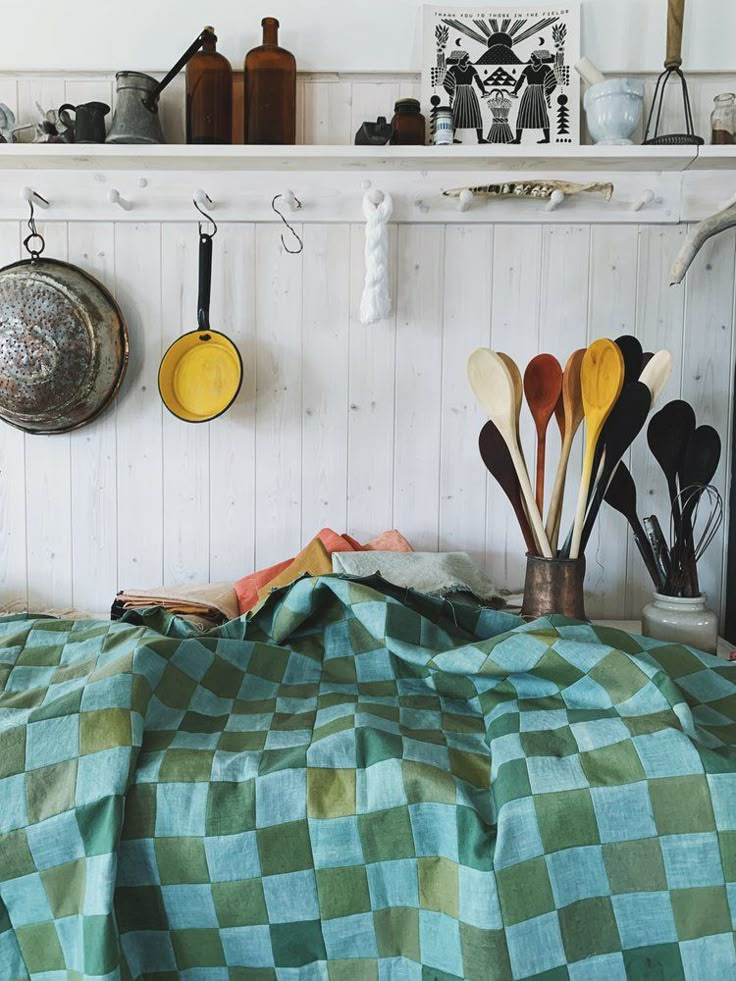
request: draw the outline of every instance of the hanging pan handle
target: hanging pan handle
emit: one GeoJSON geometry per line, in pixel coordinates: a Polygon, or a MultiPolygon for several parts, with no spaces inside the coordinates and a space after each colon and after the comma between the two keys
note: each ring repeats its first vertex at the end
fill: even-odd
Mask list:
{"type": "Polygon", "coordinates": [[[685,0],[668,0],[667,41],[665,68],[679,68],[682,63],[682,42],[685,0]]]}
{"type": "Polygon", "coordinates": [[[199,239],[199,282],[198,305],[198,326],[201,331],[210,331],[209,313],[210,305],[212,270],[212,257],[213,253],[212,236],[206,233],[200,232],[199,239]]]}

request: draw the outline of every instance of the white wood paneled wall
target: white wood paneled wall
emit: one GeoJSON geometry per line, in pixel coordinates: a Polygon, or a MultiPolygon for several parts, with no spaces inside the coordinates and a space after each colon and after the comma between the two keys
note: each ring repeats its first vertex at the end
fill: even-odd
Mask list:
{"type": "MultiPolygon", "coordinates": [[[[195,327],[197,238],[195,223],[46,222],[47,254],[80,264],[102,279],[118,296],[131,333],[131,362],[123,388],[111,412],[74,434],[50,437],[28,436],[0,423],[0,604],[106,610],[118,588],[235,578],[293,553],[325,524],[363,539],[396,526],[419,548],[468,550],[501,586],[518,587],[524,574],[523,544],[505,497],[486,476],[476,448],[482,417],[466,384],[465,361],[473,347],[490,344],[524,362],[543,349],[563,358],[596,336],[635,332],[647,350],[665,346],[673,351],[676,370],[665,396],[690,398],[702,423],[712,423],[729,446],[732,392],[736,235],[728,232],[708,244],[681,287],[669,287],[668,270],[686,230],[685,226],[484,224],[406,225],[391,228],[394,313],[387,321],[365,328],[357,318],[363,275],[363,226],[346,224],[299,225],[305,248],[298,258],[284,253],[277,224],[222,223],[215,241],[212,323],[236,339],[246,366],[244,389],[230,412],[207,426],[181,424],[161,407],[156,380],[160,355],[177,335],[195,327]]],[[[605,510],[588,551],[588,612],[599,617],[637,617],[650,592],[639,556],[619,515],[605,510]]],[[[346,142],[359,123],[411,89],[414,81],[303,80],[304,142],[346,142]]],[[[0,102],[15,93],[20,106],[101,96],[91,79],[0,79],[0,102]]],[[[665,514],[666,486],[641,436],[632,454],[641,512],[665,514]]],[[[725,541],[722,533],[708,554],[701,579],[714,607],[722,606],[725,541]]],[[[23,226],[0,220],[0,262],[19,259],[23,226]]],[[[725,494],[730,462],[726,452],[715,482],[725,494]]],[[[523,426],[528,458],[534,455],[529,417],[523,426]]],[[[551,486],[555,451],[548,452],[551,486]]]]}

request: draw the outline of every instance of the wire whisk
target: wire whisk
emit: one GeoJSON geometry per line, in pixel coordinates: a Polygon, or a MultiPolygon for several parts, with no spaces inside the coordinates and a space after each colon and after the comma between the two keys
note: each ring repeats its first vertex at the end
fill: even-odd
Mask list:
{"type": "Polygon", "coordinates": [[[685,595],[698,596],[700,591],[696,566],[717,535],[723,521],[724,509],[722,496],[713,485],[693,484],[682,489],[676,499],[677,509],[673,508],[670,523],[670,568],[666,591],[671,595],[680,596],[685,595]],[[678,509],[681,516],[679,522],[676,517],[678,509]]]}

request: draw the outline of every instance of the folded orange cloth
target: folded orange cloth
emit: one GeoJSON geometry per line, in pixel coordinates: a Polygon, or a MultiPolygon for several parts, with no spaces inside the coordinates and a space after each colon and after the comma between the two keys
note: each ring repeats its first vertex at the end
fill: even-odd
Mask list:
{"type": "Polygon", "coordinates": [[[413,548],[400,532],[394,529],[384,532],[375,539],[363,546],[361,550],[368,551],[381,551],[412,552],[413,548]]]}
{"type": "Polygon", "coordinates": [[[283,571],[260,589],[258,595],[259,601],[265,599],[272,590],[289,585],[301,576],[306,574],[313,577],[330,574],[332,570],[332,562],[329,553],[319,537],[315,537],[283,571]]]}

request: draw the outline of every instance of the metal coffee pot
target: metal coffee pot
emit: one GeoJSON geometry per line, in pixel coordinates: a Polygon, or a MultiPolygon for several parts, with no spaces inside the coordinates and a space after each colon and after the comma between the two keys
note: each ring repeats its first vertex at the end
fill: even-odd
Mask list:
{"type": "Polygon", "coordinates": [[[161,144],[166,142],[161,126],[159,114],[159,97],[166,87],[213,33],[206,28],[196,39],[168,73],[160,82],[149,75],[133,71],[121,71],[116,74],[116,106],[106,142],[120,144],[161,144]]]}

